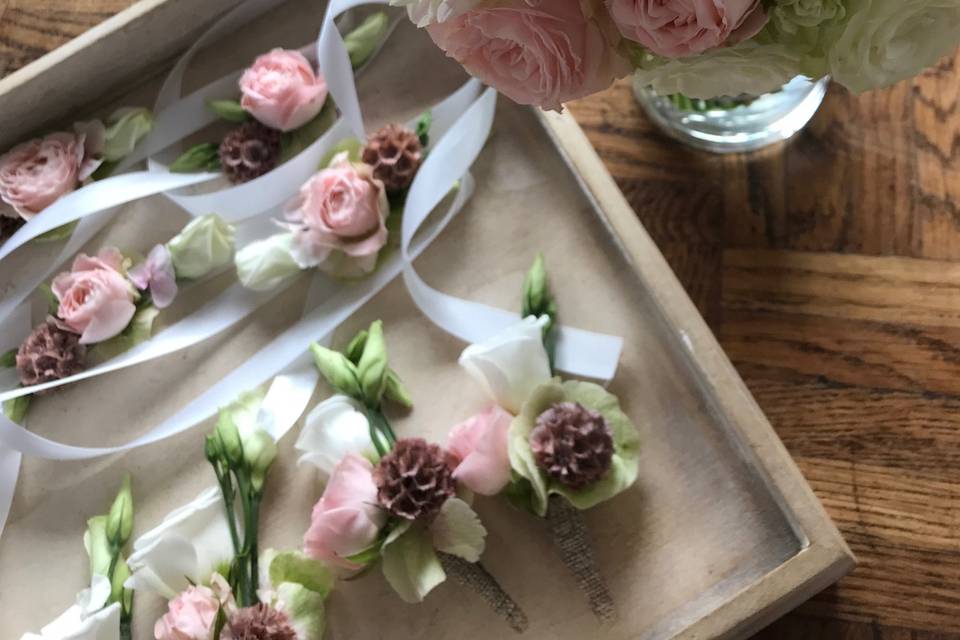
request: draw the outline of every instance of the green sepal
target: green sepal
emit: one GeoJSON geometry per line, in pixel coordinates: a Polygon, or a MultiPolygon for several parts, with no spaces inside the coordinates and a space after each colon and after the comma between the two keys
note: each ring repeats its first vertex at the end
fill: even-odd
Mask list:
{"type": "Polygon", "coordinates": [[[212,143],[201,143],[189,149],[176,159],[171,165],[169,170],[174,173],[186,173],[204,171],[219,171],[222,169],[219,157],[219,145],[212,143]]]}
{"type": "Polygon", "coordinates": [[[250,118],[250,114],[244,109],[238,101],[234,100],[208,100],[206,104],[208,108],[216,115],[223,120],[235,123],[242,123],[246,121],[250,118]]]}
{"type": "Polygon", "coordinates": [[[320,372],[328,382],[337,391],[355,399],[361,400],[363,396],[356,366],[343,354],[314,343],[310,348],[314,358],[314,363],[320,372]]]}
{"type": "Polygon", "coordinates": [[[22,425],[28,412],[30,405],[32,396],[27,395],[3,401],[3,412],[6,417],[13,422],[22,425]]]}

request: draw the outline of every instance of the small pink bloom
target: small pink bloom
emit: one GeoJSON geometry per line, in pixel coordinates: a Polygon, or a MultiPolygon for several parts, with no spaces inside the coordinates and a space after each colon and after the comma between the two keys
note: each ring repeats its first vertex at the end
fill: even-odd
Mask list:
{"type": "Polygon", "coordinates": [[[150,291],[154,305],[159,309],[167,308],[177,295],[178,290],[175,271],[171,255],[169,251],[165,245],[159,244],[152,249],[144,262],[131,269],[128,273],[128,277],[138,289],[150,291]]]}
{"type": "Polygon", "coordinates": [[[74,189],[94,172],[101,162],[97,157],[103,149],[104,127],[97,121],[75,125],[76,133],[57,132],[19,145],[0,158],[0,200],[12,206],[21,217],[28,220],[74,189]]]}
{"type": "Polygon", "coordinates": [[[448,450],[461,460],[452,474],[456,480],[478,494],[490,496],[498,494],[510,482],[511,468],[508,451],[508,433],[513,416],[498,405],[494,405],[485,411],[454,427],[448,438],[448,450]]]}
{"type": "Polygon", "coordinates": [[[614,79],[629,72],[629,65],[617,50],[619,38],[614,27],[606,28],[608,19],[598,0],[505,0],[490,8],[477,8],[426,28],[439,47],[465,67],[467,71],[519,103],[535,105],[550,109],[560,109],[563,102],[586,96],[607,88],[614,79]]]}
{"type": "Polygon", "coordinates": [[[375,543],[382,527],[386,524],[387,514],[379,506],[377,499],[377,488],[372,478],[373,466],[369,461],[354,454],[347,454],[334,469],[323,495],[313,509],[310,527],[304,537],[305,553],[315,559],[326,561],[347,570],[355,570],[361,567],[346,558],[365,550],[375,543]]]}
{"type": "Polygon", "coordinates": [[[300,52],[277,48],[257,58],[252,66],[245,71],[240,80],[240,88],[242,93],[241,106],[263,124],[269,127],[283,131],[291,131],[304,125],[320,113],[328,93],[325,77],[315,74],[308,60],[300,52]]]}
{"type": "Polygon", "coordinates": [[[341,252],[354,261],[363,273],[373,271],[378,252],[387,242],[386,218],[390,210],[383,183],[373,177],[373,168],[364,164],[353,164],[344,156],[334,160],[330,167],[315,174],[301,189],[299,195],[287,207],[286,217],[294,233],[293,257],[302,269],[323,265],[334,251],[341,252]]]}
{"type": "Polygon", "coordinates": [[[610,14],[624,37],[637,42],[656,54],[667,57],[682,57],[696,55],[729,42],[733,43],[748,39],[760,31],[768,20],[760,0],[607,0],[610,14]]]}
{"type": "Polygon", "coordinates": [[[75,260],[71,271],[59,274],[53,281],[52,289],[59,302],[58,316],[69,329],[81,335],[80,342],[85,345],[104,341],[119,334],[129,323],[136,311],[133,301],[137,292],[121,272],[123,259],[122,255],[116,248],[103,249],[95,258],[81,253],[75,260]]]}
{"type": "Polygon", "coordinates": [[[220,602],[213,590],[204,586],[191,586],[168,603],[168,612],[155,623],[154,632],[155,640],[210,640],[220,606],[220,602]]]}

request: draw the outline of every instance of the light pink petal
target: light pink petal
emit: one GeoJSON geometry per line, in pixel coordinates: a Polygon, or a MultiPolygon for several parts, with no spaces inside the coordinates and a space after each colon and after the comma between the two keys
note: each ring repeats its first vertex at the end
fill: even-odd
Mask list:
{"type": "Polygon", "coordinates": [[[112,300],[102,305],[95,313],[79,340],[80,344],[93,344],[105,341],[120,334],[128,325],[136,312],[136,307],[132,302],[125,300],[112,300]]]}

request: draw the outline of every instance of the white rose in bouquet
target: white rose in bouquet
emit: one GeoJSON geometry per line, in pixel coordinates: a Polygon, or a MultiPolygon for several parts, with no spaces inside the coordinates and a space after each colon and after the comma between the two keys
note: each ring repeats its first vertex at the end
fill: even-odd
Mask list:
{"type": "Polygon", "coordinates": [[[861,92],[892,84],[915,75],[925,68],[934,64],[954,47],[960,37],[960,0],[851,0],[846,3],[846,21],[827,33],[829,72],[836,81],[855,92],[861,92]]]}

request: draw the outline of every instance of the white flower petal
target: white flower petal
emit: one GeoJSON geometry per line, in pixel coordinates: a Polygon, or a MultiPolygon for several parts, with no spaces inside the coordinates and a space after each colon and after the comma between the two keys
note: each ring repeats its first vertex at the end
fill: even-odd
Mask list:
{"type": "Polygon", "coordinates": [[[336,466],[348,453],[371,459],[376,454],[369,436],[369,423],[360,403],[344,395],[336,395],[325,401],[313,409],[307,417],[303,428],[295,445],[296,449],[301,452],[300,463],[308,463],[314,465],[328,477],[336,466]]]}

